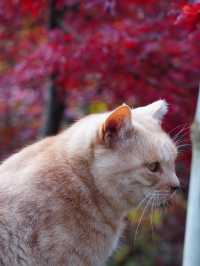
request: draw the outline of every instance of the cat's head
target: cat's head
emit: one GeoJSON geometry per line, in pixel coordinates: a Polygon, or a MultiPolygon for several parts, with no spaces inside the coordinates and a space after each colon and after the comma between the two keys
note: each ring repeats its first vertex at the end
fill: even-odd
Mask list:
{"type": "Polygon", "coordinates": [[[128,105],[124,104],[120,106],[110,113],[105,116],[99,127],[94,148],[94,158],[91,167],[92,173],[99,188],[112,198],[115,198],[117,204],[126,208],[130,208],[140,203],[144,198],[149,199],[154,199],[157,205],[166,203],[174,192],[180,185],[175,172],[175,162],[177,155],[177,149],[172,139],[162,130],[161,123],[163,118],[167,111],[167,104],[163,99],[146,106],[134,109],[131,109],[128,105]]]}

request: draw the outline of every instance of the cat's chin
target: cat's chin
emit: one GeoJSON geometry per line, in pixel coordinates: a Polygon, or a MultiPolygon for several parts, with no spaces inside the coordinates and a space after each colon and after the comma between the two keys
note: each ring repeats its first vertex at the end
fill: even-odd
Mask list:
{"type": "Polygon", "coordinates": [[[172,203],[173,204],[171,199],[168,200],[164,202],[161,202],[157,207],[157,209],[165,209],[170,207],[171,205],[172,207],[172,203]]]}
{"type": "Polygon", "coordinates": [[[173,193],[173,194],[169,196],[170,197],[166,199],[158,204],[159,205],[155,207],[158,209],[166,209],[172,206],[174,201],[175,193],[173,193]]]}

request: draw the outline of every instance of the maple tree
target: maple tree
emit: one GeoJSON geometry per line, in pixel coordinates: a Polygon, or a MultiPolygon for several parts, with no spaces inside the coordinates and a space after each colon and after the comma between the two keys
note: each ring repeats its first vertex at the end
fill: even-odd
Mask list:
{"type": "MultiPolygon", "coordinates": [[[[33,139],[39,134],[47,135],[56,133],[61,125],[63,116],[69,122],[75,120],[84,113],[106,110],[124,102],[136,106],[148,103],[159,98],[165,98],[169,103],[170,111],[166,119],[165,127],[168,131],[176,127],[174,134],[185,124],[186,128],[191,122],[194,114],[199,76],[200,62],[199,58],[200,50],[200,4],[179,0],[175,1],[155,0],[126,0],[122,1],[112,0],[50,0],[35,1],[25,0],[18,1],[10,0],[2,0],[0,4],[0,129],[1,138],[0,145],[2,158],[6,156],[12,151],[33,139]],[[43,116],[45,102],[47,107],[43,116]]],[[[186,179],[182,180],[187,184],[187,178],[190,162],[190,156],[187,152],[180,155],[178,173],[186,179]]],[[[176,208],[177,225],[183,224],[183,207],[179,214],[176,208]]],[[[176,239],[180,242],[183,226],[176,239]]],[[[174,233],[169,240],[173,241],[174,233]]],[[[161,261],[155,265],[163,265],[161,261]]],[[[171,223],[169,218],[165,223],[171,223]]]]}

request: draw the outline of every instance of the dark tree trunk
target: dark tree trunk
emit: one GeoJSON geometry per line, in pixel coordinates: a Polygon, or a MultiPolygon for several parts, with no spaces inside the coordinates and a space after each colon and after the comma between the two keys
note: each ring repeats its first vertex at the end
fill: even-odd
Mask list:
{"type": "Polygon", "coordinates": [[[48,95],[46,108],[45,119],[44,127],[42,133],[43,136],[49,136],[57,134],[59,130],[62,120],[65,107],[63,98],[58,95],[58,92],[55,86],[53,79],[52,78],[52,82],[49,88],[48,89],[48,95]]]}
{"type": "MultiPolygon", "coordinates": [[[[48,90],[48,94],[46,106],[45,117],[44,126],[42,130],[42,136],[48,136],[57,134],[59,130],[62,120],[64,112],[65,104],[65,98],[63,94],[61,98],[61,94],[56,86],[56,74],[52,74],[50,78],[51,81],[48,90]]],[[[52,30],[56,28],[59,28],[59,15],[56,9],[56,0],[49,0],[49,30],[52,30]]]]}

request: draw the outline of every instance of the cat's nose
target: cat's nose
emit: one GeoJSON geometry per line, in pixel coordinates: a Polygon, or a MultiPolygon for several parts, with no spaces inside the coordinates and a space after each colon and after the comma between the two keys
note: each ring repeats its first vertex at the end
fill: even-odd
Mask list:
{"type": "Polygon", "coordinates": [[[170,188],[170,192],[172,193],[177,192],[180,188],[180,186],[178,185],[171,185],[170,188]]]}
{"type": "Polygon", "coordinates": [[[178,192],[176,191],[180,189],[180,182],[178,178],[175,173],[171,176],[171,178],[169,184],[169,188],[171,193],[178,192]]]}

